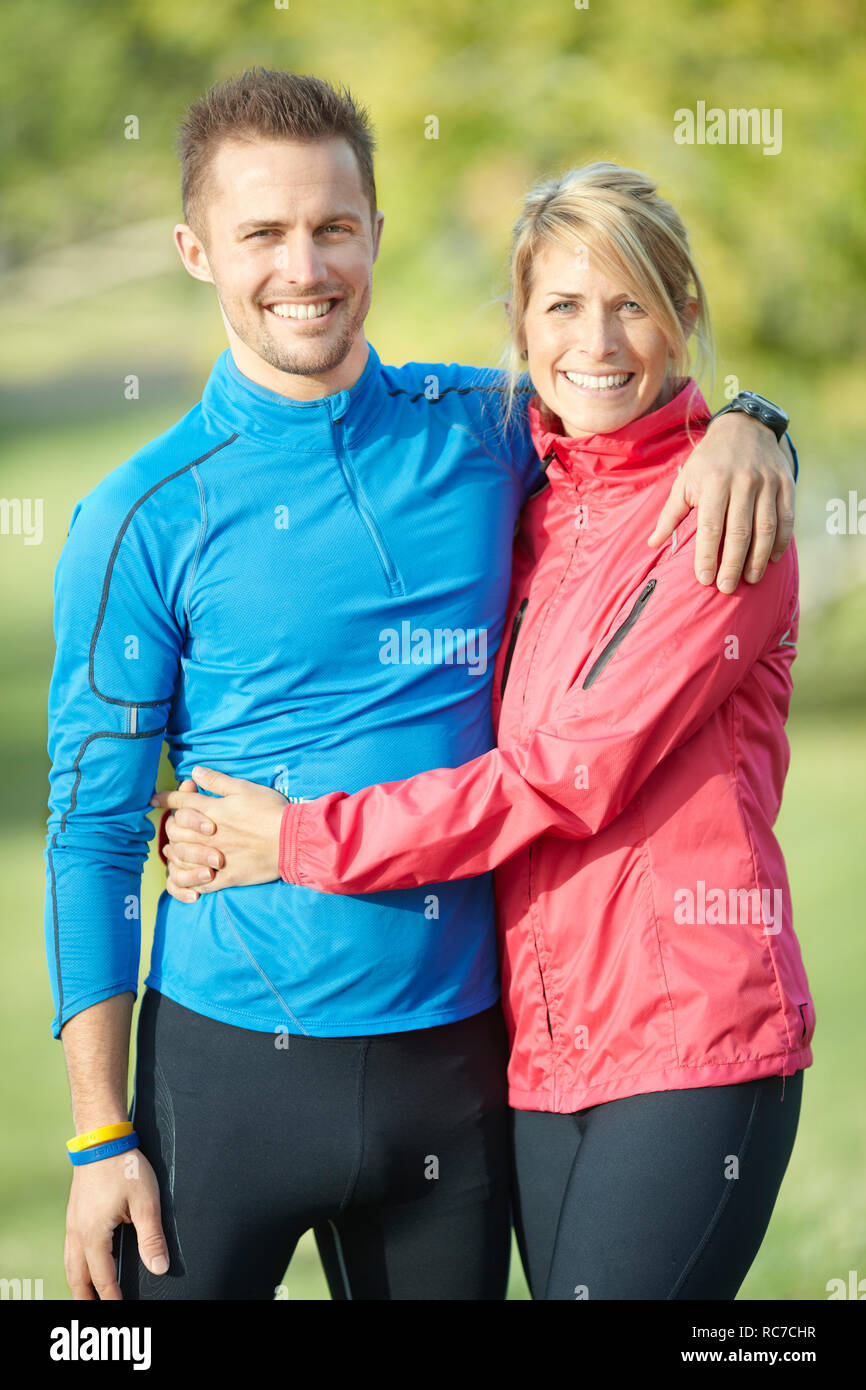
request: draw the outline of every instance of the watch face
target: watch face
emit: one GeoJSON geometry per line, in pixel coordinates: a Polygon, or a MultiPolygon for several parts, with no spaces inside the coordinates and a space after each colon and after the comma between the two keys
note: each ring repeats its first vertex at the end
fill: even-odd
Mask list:
{"type": "Polygon", "coordinates": [[[788,423],[789,418],[785,412],[773,402],[755,392],[749,391],[742,391],[739,396],[742,401],[742,407],[746,412],[760,419],[771,428],[778,438],[784,431],[788,423]]]}
{"type": "Polygon", "coordinates": [[[741,393],[748,401],[769,411],[775,416],[782,418],[786,418],[785,413],[774,403],[757,393],[752,391],[745,391],[741,393]]]}

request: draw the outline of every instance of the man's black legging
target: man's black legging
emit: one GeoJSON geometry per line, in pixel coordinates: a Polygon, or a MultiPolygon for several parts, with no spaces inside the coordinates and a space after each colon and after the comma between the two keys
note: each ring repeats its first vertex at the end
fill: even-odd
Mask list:
{"type": "MultiPolygon", "coordinates": [[[[119,1281],[124,1300],[272,1300],[301,1234],[313,1228],[332,1296],[336,1300],[504,1300],[511,1244],[505,1023],[498,1004],[466,1019],[423,1029],[364,1037],[326,1038],[257,1032],[209,1019],[148,988],[140,1007],[133,1116],[140,1143],[158,1178],[171,1270],[155,1277],[139,1262],[134,1228],[122,1224],[114,1234],[119,1281]]],[[[288,1297],[299,1296],[289,1278],[288,1297]]]]}
{"type": "Polygon", "coordinates": [[[512,1110],[515,1222],[521,1254],[533,1298],[551,1300],[733,1300],[761,1245],[794,1144],[801,1102],[802,1071],[787,1078],[772,1077],[752,1082],[638,1095],[590,1107],[573,1114],[512,1110]]]}

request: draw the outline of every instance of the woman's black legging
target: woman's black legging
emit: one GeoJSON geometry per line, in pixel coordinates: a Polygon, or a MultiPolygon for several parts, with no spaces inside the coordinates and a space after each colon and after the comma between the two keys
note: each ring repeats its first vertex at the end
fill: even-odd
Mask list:
{"type": "Polygon", "coordinates": [[[786,1078],[772,1077],[746,1083],[649,1093],[600,1104],[572,1114],[511,1111],[514,1172],[514,1219],[523,1263],[533,1298],[549,1300],[733,1300],[761,1245],[794,1144],[801,1103],[802,1071],[786,1078]]]}

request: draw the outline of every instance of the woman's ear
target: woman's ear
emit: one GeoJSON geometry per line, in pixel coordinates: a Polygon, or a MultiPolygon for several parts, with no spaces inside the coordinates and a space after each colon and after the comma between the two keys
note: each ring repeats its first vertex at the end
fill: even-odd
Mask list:
{"type": "Polygon", "coordinates": [[[699,304],[697,300],[693,298],[688,298],[685,303],[682,311],[680,315],[680,320],[684,336],[687,340],[694,330],[698,315],[699,304]]]}

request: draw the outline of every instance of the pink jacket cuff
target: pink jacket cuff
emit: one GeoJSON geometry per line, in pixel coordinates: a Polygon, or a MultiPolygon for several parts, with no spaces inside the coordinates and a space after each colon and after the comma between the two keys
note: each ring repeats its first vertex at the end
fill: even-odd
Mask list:
{"type": "Polygon", "coordinates": [[[286,883],[299,884],[297,861],[297,838],[298,824],[302,807],[299,803],[288,803],[284,811],[281,822],[278,865],[280,876],[286,883]]]}

